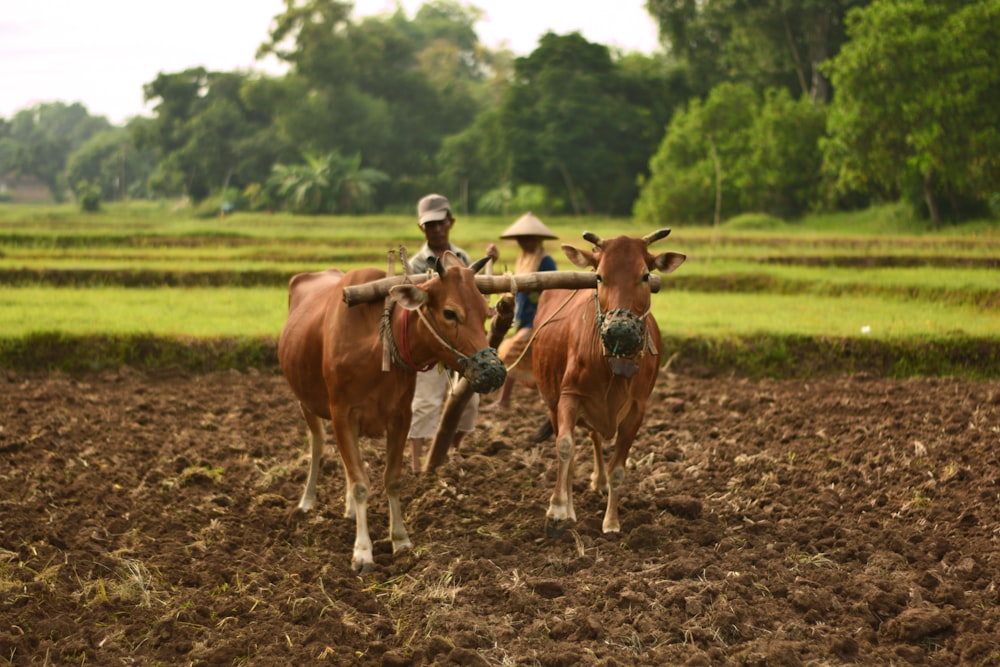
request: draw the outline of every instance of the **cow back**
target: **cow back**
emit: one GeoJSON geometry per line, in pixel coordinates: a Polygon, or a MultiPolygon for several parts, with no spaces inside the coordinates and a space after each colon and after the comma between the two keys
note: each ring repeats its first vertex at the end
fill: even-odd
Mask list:
{"type": "MultiPolygon", "coordinates": [[[[282,371],[298,399],[315,414],[329,420],[330,395],[365,396],[377,402],[379,397],[374,393],[351,391],[351,387],[365,386],[370,392],[375,389],[374,385],[388,379],[381,372],[381,342],[379,336],[379,323],[384,307],[382,303],[371,303],[348,307],[341,298],[344,287],[380,279],[386,274],[376,269],[361,269],[345,273],[337,270],[299,274],[291,278],[289,290],[289,315],[278,342],[278,358],[282,371]]],[[[406,377],[397,378],[395,372],[384,374],[403,384],[402,389],[406,391],[406,377]]]]}

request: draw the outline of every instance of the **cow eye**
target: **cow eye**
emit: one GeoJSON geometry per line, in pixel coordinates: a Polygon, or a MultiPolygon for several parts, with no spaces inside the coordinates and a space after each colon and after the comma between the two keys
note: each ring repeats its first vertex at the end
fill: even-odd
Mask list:
{"type": "Polygon", "coordinates": [[[642,277],[642,282],[649,282],[651,276],[650,272],[646,272],[642,277]]]}
{"type": "Polygon", "coordinates": [[[603,279],[601,275],[600,274],[596,274],[595,276],[596,278],[596,282],[599,284],[603,282],[603,279]]]}
{"type": "Polygon", "coordinates": [[[459,320],[458,314],[454,310],[450,309],[445,309],[443,313],[445,319],[449,321],[456,322],[459,320]]]}

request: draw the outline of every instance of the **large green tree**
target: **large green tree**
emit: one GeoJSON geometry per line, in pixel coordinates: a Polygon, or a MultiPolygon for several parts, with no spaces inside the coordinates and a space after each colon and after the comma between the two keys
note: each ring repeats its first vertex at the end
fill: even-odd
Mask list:
{"type": "Polygon", "coordinates": [[[35,176],[47,186],[56,202],[64,200],[68,191],[65,176],[65,168],[70,155],[92,136],[111,128],[111,124],[102,116],[92,116],[82,104],[76,103],[70,105],[60,102],[39,104],[17,112],[6,127],[4,135],[0,140],[0,172],[24,176],[35,176]]]}
{"type": "Polygon", "coordinates": [[[795,218],[822,207],[822,154],[818,144],[825,132],[826,106],[815,103],[804,95],[795,100],[786,89],[768,89],[765,93],[753,120],[750,139],[742,156],[739,165],[731,180],[739,194],[739,211],[765,212],[781,218],[795,218]]]}
{"type": "Polygon", "coordinates": [[[722,81],[738,81],[751,84],[759,92],[772,87],[786,88],[796,97],[807,93],[813,100],[827,101],[831,90],[818,65],[837,52],[845,40],[845,16],[851,8],[868,4],[872,0],[647,0],[646,7],[659,25],[661,35],[673,55],[683,61],[689,68],[692,83],[703,94],[722,81]]]}
{"type": "MultiPolygon", "coordinates": [[[[144,198],[149,195],[146,190],[146,181],[155,168],[155,157],[151,151],[140,151],[134,148],[128,128],[116,127],[94,135],[69,157],[66,168],[66,180],[78,199],[86,187],[97,187],[104,201],[113,201],[128,198],[144,198]]],[[[148,121],[137,116],[131,123],[143,123],[148,121]]]]}
{"type": "Polygon", "coordinates": [[[186,194],[197,202],[216,191],[231,187],[242,187],[265,180],[274,161],[289,150],[273,130],[268,109],[258,110],[252,104],[254,97],[244,97],[242,93],[251,80],[249,75],[237,72],[212,72],[200,67],[177,73],[160,73],[155,80],[144,86],[145,100],[154,103],[155,116],[152,122],[135,127],[134,139],[138,149],[155,151],[158,159],[158,173],[151,186],[159,195],[186,194]]]}
{"type": "Polygon", "coordinates": [[[945,213],[957,218],[981,212],[983,203],[1000,192],[1000,40],[1000,0],[899,0],[876,3],[850,16],[849,29],[850,41],[828,67],[837,92],[829,114],[830,139],[825,145],[828,166],[842,191],[866,190],[871,182],[891,193],[916,192],[934,223],[940,225],[945,213]]]}
{"type": "Polygon", "coordinates": [[[489,192],[509,183],[511,175],[511,161],[504,151],[499,112],[495,108],[479,113],[472,125],[460,132],[445,138],[438,153],[436,161],[438,167],[439,189],[453,194],[453,201],[464,214],[475,210],[475,202],[489,192]]]}
{"type": "Polygon", "coordinates": [[[634,90],[606,46],[589,42],[578,33],[563,35],[548,33],[541,38],[538,48],[531,55],[515,60],[515,79],[501,105],[499,123],[504,154],[509,158],[511,185],[538,184],[545,186],[551,196],[564,199],[576,214],[625,214],[636,194],[636,175],[643,171],[650,152],[651,122],[662,127],[664,119],[651,120],[647,110],[633,102],[634,90]]]}
{"type": "Polygon", "coordinates": [[[824,108],[803,96],[796,100],[783,88],[769,89],[761,98],[750,86],[725,83],[714,88],[704,102],[695,98],[685,110],[674,117],[660,146],[651,162],[651,173],[636,204],[635,216],[648,222],[671,221],[702,223],[721,220],[746,212],[763,212],[787,218],[795,217],[817,206],[822,181],[821,160],[818,141],[824,130],[824,108]]]}
{"type": "Polygon", "coordinates": [[[390,175],[391,181],[378,198],[381,204],[410,202],[433,184],[438,169],[434,159],[445,137],[467,128],[482,105],[489,82],[486,52],[482,49],[473,27],[482,12],[450,0],[438,0],[423,5],[412,21],[399,9],[393,14],[367,18],[355,23],[351,18],[351,5],[333,0],[286,0],[284,12],[276,18],[268,41],[261,46],[258,55],[273,54],[290,65],[290,79],[295,92],[275,116],[283,134],[304,152],[323,155],[333,150],[345,155],[361,154],[368,165],[390,175]]]}
{"type": "Polygon", "coordinates": [[[651,174],[634,206],[637,219],[650,222],[676,222],[707,223],[717,218],[732,216],[740,211],[739,192],[732,184],[752,140],[752,130],[759,103],[754,91],[747,85],[719,84],[704,102],[695,97],[687,108],[675,114],[659,147],[650,164],[651,174]]]}

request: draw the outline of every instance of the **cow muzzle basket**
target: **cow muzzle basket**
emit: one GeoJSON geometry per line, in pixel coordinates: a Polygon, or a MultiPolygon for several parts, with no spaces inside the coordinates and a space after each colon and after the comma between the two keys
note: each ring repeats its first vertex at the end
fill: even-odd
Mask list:
{"type": "Polygon", "coordinates": [[[626,309],[618,308],[610,311],[601,317],[600,328],[600,335],[607,355],[613,357],[633,357],[641,351],[645,340],[645,330],[642,319],[638,314],[626,309]]]}
{"type": "Polygon", "coordinates": [[[471,387],[476,393],[489,393],[498,389],[504,384],[507,372],[504,363],[499,357],[495,348],[486,347],[463,359],[462,376],[468,380],[471,387]]]}

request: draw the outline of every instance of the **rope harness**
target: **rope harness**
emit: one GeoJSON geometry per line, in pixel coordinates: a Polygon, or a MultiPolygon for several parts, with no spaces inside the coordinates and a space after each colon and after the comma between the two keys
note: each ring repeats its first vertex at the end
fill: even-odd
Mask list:
{"type": "MultiPolygon", "coordinates": [[[[507,367],[508,372],[514,369],[526,355],[539,331],[552,321],[569,303],[575,295],[575,292],[571,292],[569,296],[564,301],[542,324],[532,329],[532,333],[528,341],[517,358],[511,365],[507,367]]],[[[516,295],[516,283],[512,275],[511,278],[511,293],[516,295]]]]}
{"type": "MultiPolygon", "coordinates": [[[[458,371],[467,379],[474,390],[479,393],[488,393],[502,386],[506,376],[506,370],[495,349],[490,347],[483,348],[470,355],[463,354],[443,335],[436,323],[426,313],[426,306],[422,305],[416,309],[417,316],[439,343],[458,358],[458,371]]],[[[414,362],[409,348],[408,319],[405,313],[401,321],[401,343],[397,345],[391,330],[391,317],[392,307],[384,309],[379,328],[380,338],[390,351],[390,359],[398,366],[413,373],[428,371],[438,363],[433,361],[419,368],[414,362]]]]}
{"type": "MultiPolygon", "coordinates": [[[[392,363],[401,368],[414,373],[430,370],[437,362],[432,362],[422,367],[418,367],[414,364],[409,350],[408,319],[404,316],[401,321],[402,351],[397,345],[391,331],[391,315],[395,304],[388,304],[384,310],[380,321],[379,334],[384,347],[388,349],[392,363]]],[[[384,372],[389,369],[383,368],[384,372]]]]}

